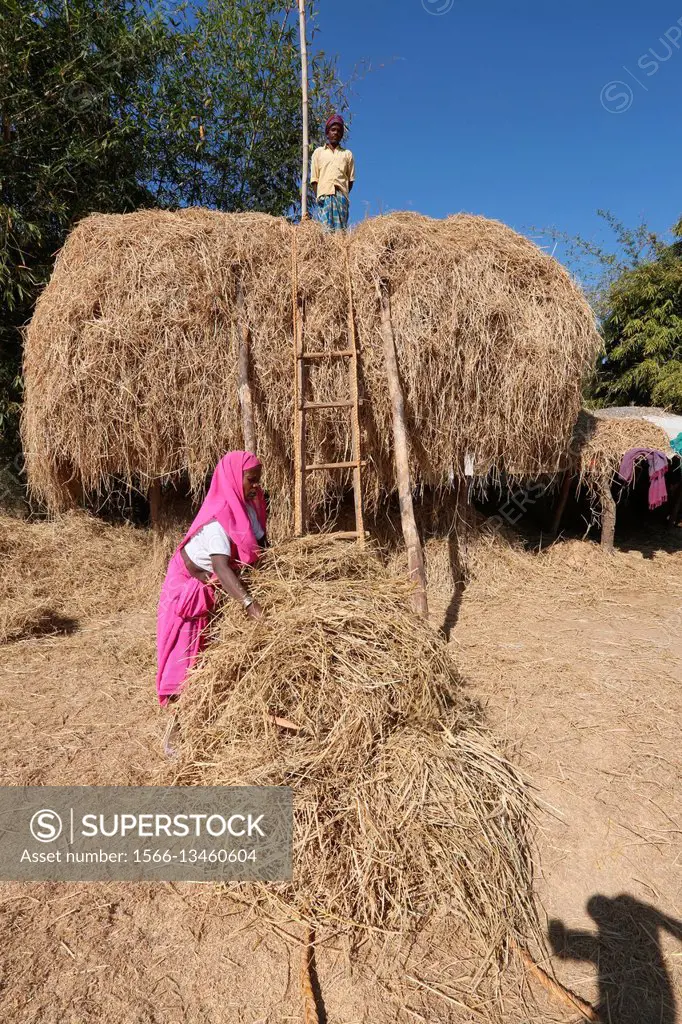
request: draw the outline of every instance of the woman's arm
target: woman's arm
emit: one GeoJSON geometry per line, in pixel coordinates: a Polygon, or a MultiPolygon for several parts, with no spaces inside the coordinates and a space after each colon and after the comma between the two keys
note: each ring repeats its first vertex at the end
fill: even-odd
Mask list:
{"type": "Polygon", "coordinates": [[[258,602],[252,599],[248,590],[230,567],[228,556],[220,554],[211,556],[212,567],[226,593],[235,600],[244,605],[245,600],[251,599],[252,603],[245,609],[251,619],[260,619],[264,613],[258,602]]]}

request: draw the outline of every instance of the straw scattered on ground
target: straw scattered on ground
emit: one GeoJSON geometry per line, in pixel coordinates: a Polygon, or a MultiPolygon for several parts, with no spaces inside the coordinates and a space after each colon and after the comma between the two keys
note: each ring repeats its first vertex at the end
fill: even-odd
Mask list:
{"type": "MultiPolygon", "coordinates": [[[[598,545],[564,541],[538,556],[497,536],[471,548],[472,575],[465,591],[450,646],[470,693],[486,702],[486,716],[516,762],[528,771],[539,789],[540,898],[549,918],[559,919],[582,949],[598,951],[598,963],[557,955],[542,965],[620,1024],[658,1024],[669,1017],[682,980],[679,943],[658,927],[655,911],[682,920],[679,813],[682,542],[673,534],[651,538],[651,546],[603,557],[598,545]],[[598,924],[585,906],[597,894],[614,902],[612,919],[598,924]]],[[[5,883],[0,887],[0,913],[5,937],[0,1012],[7,1021],[62,1022],[176,1024],[227,1017],[236,1024],[275,1024],[300,1018],[301,926],[277,927],[249,910],[239,916],[215,888],[181,883],[132,886],[5,883]]],[[[151,784],[160,764],[165,715],[154,707],[154,600],[141,596],[138,584],[153,567],[145,567],[124,610],[96,621],[86,616],[73,635],[38,636],[0,646],[0,700],[6,725],[0,737],[0,769],[7,784],[151,784]]],[[[540,1006],[529,1000],[529,981],[517,992],[515,971],[505,971],[504,1000],[489,1001],[490,985],[481,984],[481,963],[445,920],[436,934],[429,929],[397,951],[391,938],[382,949],[363,944],[349,967],[347,944],[334,924],[319,930],[315,955],[328,1019],[383,1024],[419,1020],[449,1024],[486,1020],[496,1007],[506,1023],[578,1020],[530,981],[540,1006]]],[[[78,566],[79,535],[70,531],[71,545],[47,522],[32,527],[55,538],[64,560],[45,560],[45,571],[58,571],[59,591],[65,591],[64,565],[78,566]]],[[[436,625],[453,591],[447,586],[429,597],[436,625]]],[[[447,568],[447,542],[429,542],[430,562],[447,568]]],[[[111,573],[102,577],[102,598],[110,586],[115,604],[119,584],[111,573]]]]}
{"type": "Polygon", "coordinates": [[[73,632],[82,616],[104,615],[122,611],[130,606],[131,597],[151,590],[158,582],[149,569],[148,561],[153,550],[149,533],[128,526],[112,527],[83,513],[71,513],[50,522],[30,522],[17,516],[0,515],[0,555],[4,564],[0,580],[0,644],[32,636],[73,632]]]}

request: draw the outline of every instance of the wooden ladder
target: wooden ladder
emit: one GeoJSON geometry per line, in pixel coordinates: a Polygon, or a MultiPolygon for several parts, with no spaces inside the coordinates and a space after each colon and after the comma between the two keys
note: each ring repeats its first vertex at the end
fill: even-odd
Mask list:
{"type": "Polygon", "coordinates": [[[306,536],[308,524],[306,482],[308,473],[352,469],[355,513],[355,531],[335,531],[329,535],[341,539],[354,539],[362,546],[365,540],[362,494],[362,470],[365,464],[362,459],[359,411],[360,402],[359,395],[358,355],[350,269],[346,251],[346,275],[348,306],[348,348],[308,353],[305,348],[305,301],[299,293],[296,231],[294,227],[292,243],[292,267],[294,346],[294,529],[297,537],[306,536]],[[326,409],[350,410],[351,430],[351,461],[332,463],[306,463],[307,416],[326,409]],[[348,360],[349,398],[340,397],[328,402],[306,401],[306,391],[308,363],[317,363],[323,361],[348,360]]]}

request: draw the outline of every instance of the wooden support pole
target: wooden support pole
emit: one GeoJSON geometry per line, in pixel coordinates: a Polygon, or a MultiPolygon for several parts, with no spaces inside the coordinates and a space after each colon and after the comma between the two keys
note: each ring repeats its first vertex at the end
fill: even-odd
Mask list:
{"type": "Polygon", "coordinates": [[[427,618],[428,610],[424,556],[415,520],[409,466],[408,443],[405,415],[404,399],[400,382],[391,313],[389,292],[386,282],[380,282],[377,287],[381,310],[381,329],[389,392],[392,408],[394,452],[403,533],[407,549],[409,576],[418,587],[412,600],[415,613],[427,618]]]}
{"type": "Polygon", "coordinates": [[[308,216],[307,205],[309,142],[309,109],[308,86],[308,61],[306,23],[306,0],[298,0],[300,37],[302,97],[302,171],[301,194],[301,220],[305,220],[308,216]]]}
{"type": "Polygon", "coordinates": [[[466,578],[468,567],[469,548],[472,538],[472,508],[469,498],[469,482],[466,477],[460,476],[457,485],[457,491],[454,526],[454,532],[457,551],[458,572],[462,580],[466,578]]]}
{"type": "Polygon", "coordinates": [[[256,454],[256,436],[252,394],[250,384],[250,330],[246,321],[244,293],[242,283],[238,280],[236,297],[239,335],[238,377],[238,393],[241,410],[244,450],[256,454]]]}
{"type": "Polygon", "coordinates": [[[298,289],[298,277],[296,228],[292,228],[292,306],[294,342],[294,407],[293,411],[294,443],[294,535],[298,537],[305,535],[307,527],[306,457],[306,419],[305,400],[307,369],[303,358],[305,323],[305,302],[298,289]]]}
{"type": "Polygon", "coordinates": [[[63,506],[65,510],[73,510],[78,508],[82,505],[84,498],[84,492],[82,484],[72,467],[63,464],[59,468],[57,472],[63,498],[63,506]]]}
{"type": "Polygon", "coordinates": [[[353,480],[354,502],[357,543],[362,547],[365,542],[365,535],[362,488],[361,428],[359,418],[359,409],[360,405],[358,351],[352,283],[348,251],[346,246],[345,259],[346,281],[348,300],[348,335],[352,354],[348,366],[349,390],[351,401],[351,453],[356,465],[353,470],[353,480]]]}
{"type": "Polygon", "coordinates": [[[148,497],[150,513],[150,522],[152,527],[155,532],[159,532],[161,527],[162,491],[160,480],[154,480],[151,485],[148,492],[148,497]]]}
{"type": "Polygon", "coordinates": [[[550,529],[550,537],[555,539],[558,534],[562,519],[569,496],[571,483],[573,474],[567,470],[564,475],[558,500],[555,509],[550,529]]]}
{"type": "Polygon", "coordinates": [[[599,491],[601,503],[601,545],[603,550],[608,553],[612,553],[614,548],[616,517],[616,504],[611,491],[611,477],[607,474],[601,478],[599,491]]]}

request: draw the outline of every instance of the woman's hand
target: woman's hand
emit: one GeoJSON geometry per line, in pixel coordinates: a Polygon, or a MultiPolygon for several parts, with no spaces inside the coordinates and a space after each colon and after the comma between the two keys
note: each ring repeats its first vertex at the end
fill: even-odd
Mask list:
{"type": "Polygon", "coordinates": [[[255,621],[256,621],[262,618],[264,614],[263,609],[257,601],[253,601],[246,610],[247,616],[255,621]]]}
{"type": "MultiPolygon", "coordinates": [[[[242,605],[250,598],[250,594],[240,579],[231,568],[227,556],[223,555],[212,555],[211,559],[213,569],[224,590],[229,596],[242,605]]],[[[257,601],[252,600],[246,609],[247,615],[255,621],[263,617],[263,610],[257,601]]]]}

